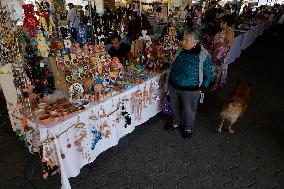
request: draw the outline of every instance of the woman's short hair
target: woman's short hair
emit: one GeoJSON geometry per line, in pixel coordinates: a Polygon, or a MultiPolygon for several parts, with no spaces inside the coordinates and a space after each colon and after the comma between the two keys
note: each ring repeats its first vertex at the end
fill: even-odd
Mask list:
{"type": "Polygon", "coordinates": [[[184,31],[184,35],[182,36],[186,36],[185,35],[193,37],[194,40],[199,41],[200,39],[200,32],[197,28],[193,27],[193,28],[188,29],[184,31]]]}
{"type": "Polygon", "coordinates": [[[117,40],[121,41],[121,36],[116,32],[112,34],[110,38],[111,41],[115,39],[119,39],[117,40]]]}
{"type": "Polygon", "coordinates": [[[225,23],[227,23],[227,25],[231,27],[232,25],[233,27],[234,21],[233,15],[225,14],[225,15],[221,17],[221,21],[225,23]]]}

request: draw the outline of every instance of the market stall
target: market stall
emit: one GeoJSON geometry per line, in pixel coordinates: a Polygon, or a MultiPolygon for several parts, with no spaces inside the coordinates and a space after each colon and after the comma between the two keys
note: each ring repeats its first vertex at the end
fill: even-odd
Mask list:
{"type": "Polygon", "coordinates": [[[26,4],[22,6],[24,10],[23,27],[14,27],[16,22],[12,17],[7,16],[13,12],[13,8],[0,5],[1,13],[7,15],[1,18],[2,27],[0,31],[1,37],[1,55],[0,82],[6,99],[9,115],[13,129],[25,143],[31,153],[35,153],[40,156],[43,167],[43,179],[58,172],[61,174],[62,188],[70,188],[68,178],[77,176],[83,166],[94,161],[99,154],[118,143],[120,138],[133,131],[135,127],[143,123],[160,112],[164,95],[164,87],[168,65],[168,60],[177,49],[178,42],[175,38],[174,28],[169,32],[168,37],[154,41],[147,34],[147,30],[143,31],[139,39],[132,42],[131,51],[122,59],[112,57],[107,53],[104,43],[107,35],[113,32],[105,33],[107,23],[111,29],[119,28],[119,34],[123,34],[124,28],[123,23],[117,21],[121,15],[106,18],[94,14],[92,27],[86,26],[79,26],[76,33],[70,34],[61,24],[57,23],[49,3],[44,1],[36,4],[26,4]]]}
{"type": "MultiPolygon", "coordinates": [[[[179,47],[179,42],[176,37],[177,29],[172,25],[167,28],[167,32],[162,39],[159,35],[147,36],[147,30],[143,30],[139,38],[131,42],[131,51],[124,58],[111,57],[106,50],[105,44],[109,43],[109,36],[116,32],[121,36],[125,37],[126,25],[137,17],[131,10],[118,10],[115,14],[107,13],[103,15],[99,15],[90,8],[89,13],[90,19],[86,19],[87,23],[76,26],[67,24],[65,19],[73,16],[66,16],[65,12],[55,13],[48,1],[41,1],[34,4],[26,4],[22,6],[24,14],[23,21],[23,26],[15,27],[16,23],[13,14],[13,8],[0,5],[1,14],[6,15],[0,18],[0,34],[1,44],[0,81],[6,100],[10,119],[13,129],[25,143],[31,153],[36,153],[41,157],[44,179],[59,171],[61,175],[62,188],[71,188],[68,178],[77,176],[83,166],[94,161],[99,154],[118,143],[119,139],[134,130],[136,126],[140,125],[161,111],[164,95],[164,88],[169,61],[175,54],[179,47]]],[[[242,50],[246,48],[268,27],[267,23],[262,23],[250,29],[235,37],[230,53],[229,64],[240,56],[242,50]]],[[[73,9],[77,13],[78,9],[73,9]]],[[[76,20],[76,16],[72,20],[76,20]]]]}
{"type": "Polygon", "coordinates": [[[111,147],[118,144],[120,138],[133,131],[135,127],[145,122],[150,118],[156,115],[161,109],[160,95],[163,94],[163,89],[159,84],[160,76],[157,76],[149,80],[107,100],[102,103],[88,106],[85,111],[76,114],[66,120],[57,122],[53,125],[48,127],[29,122],[29,126],[39,129],[40,139],[43,143],[43,157],[51,164],[58,165],[60,168],[62,184],[62,188],[70,188],[68,178],[75,177],[80,173],[80,169],[85,165],[94,161],[99,154],[111,147]]]}

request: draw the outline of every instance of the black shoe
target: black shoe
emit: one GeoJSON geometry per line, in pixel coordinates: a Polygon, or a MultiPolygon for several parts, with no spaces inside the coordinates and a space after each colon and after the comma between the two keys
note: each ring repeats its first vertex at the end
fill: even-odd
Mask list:
{"type": "Polygon", "coordinates": [[[192,134],[192,129],[188,129],[190,130],[184,130],[183,134],[183,138],[188,139],[186,138],[191,138],[192,134]]]}
{"type": "Polygon", "coordinates": [[[179,126],[176,127],[172,124],[168,124],[170,125],[166,125],[164,128],[165,130],[170,131],[176,130],[179,126]]]}

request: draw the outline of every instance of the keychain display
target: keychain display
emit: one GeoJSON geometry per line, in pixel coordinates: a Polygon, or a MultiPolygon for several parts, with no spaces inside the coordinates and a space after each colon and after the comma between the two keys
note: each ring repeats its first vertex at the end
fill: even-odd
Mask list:
{"type": "Polygon", "coordinates": [[[143,102],[144,106],[142,107],[147,108],[148,103],[149,99],[148,96],[149,96],[148,92],[146,88],[146,83],[143,91],[143,102]]]}
{"type": "Polygon", "coordinates": [[[102,122],[100,119],[100,124],[99,129],[102,137],[107,138],[109,138],[111,134],[110,127],[106,121],[102,122]]]}
{"type": "MultiPolygon", "coordinates": [[[[48,132],[47,135],[47,137],[43,144],[43,149],[42,147],[43,154],[41,162],[48,167],[46,168],[48,169],[44,169],[43,172],[43,178],[46,179],[49,175],[50,172],[54,170],[59,167],[58,155],[55,149],[54,137],[53,139],[48,132]]],[[[64,157],[65,159],[65,154],[64,157]]]]}
{"type": "Polygon", "coordinates": [[[89,161],[91,160],[91,156],[87,149],[88,148],[88,144],[85,143],[85,141],[87,137],[87,130],[84,123],[80,121],[80,117],[78,115],[78,122],[74,125],[75,129],[75,139],[74,144],[76,148],[76,149],[82,156],[83,157],[89,161]]]}
{"type": "Polygon", "coordinates": [[[155,91],[152,80],[149,88],[149,96],[148,97],[150,106],[152,103],[152,99],[155,91]]]}
{"type": "Polygon", "coordinates": [[[92,125],[92,127],[91,125],[92,129],[91,133],[93,134],[92,143],[91,149],[94,150],[96,146],[97,143],[101,140],[102,140],[102,135],[100,130],[96,128],[96,125],[92,125]]]}
{"type": "Polygon", "coordinates": [[[131,95],[131,103],[132,113],[136,116],[134,117],[138,120],[141,120],[143,105],[143,92],[139,90],[135,92],[131,95]]]}
{"type": "Polygon", "coordinates": [[[99,118],[103,118],[106,117],[105,111],[102,107],[102,105],[99,110],[99,118]]]}
{"type": "Polygon", "coordinates": [[[124,118],[125,119],[125,123],[124,127],[127,128],[127,126],[131,125],[131,117],[129,113],[127,111],[124,103],[122,103],[121,110],[121,114],[124,118]]]}

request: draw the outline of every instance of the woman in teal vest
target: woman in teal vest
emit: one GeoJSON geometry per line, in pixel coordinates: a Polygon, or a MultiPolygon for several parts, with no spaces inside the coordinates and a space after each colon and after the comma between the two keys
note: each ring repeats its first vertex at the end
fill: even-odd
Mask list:
{"type": "Polygon", "coordinates": [[[183,128],[183,134],[184,138],[190,138],[192,134],[192,130],[194,125],[195,117],[197,106],[199,101],[203,99],[203,95],[202,91],[207,88],[212,78],[212,65],[211,58],[208,52],[204,47],[199,44],[199,33],[197,29],[193,28],[194,29],[186,30],[184,33],[183,39],[181,43],[181,48],[178,52],[171,66],[168,76],[166,88],[166,92],[169,92],[172,112],[173,123],[164,128],[170,131],[174,130],[180,126],[184,127],[183,128]]]}

